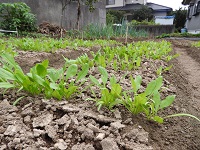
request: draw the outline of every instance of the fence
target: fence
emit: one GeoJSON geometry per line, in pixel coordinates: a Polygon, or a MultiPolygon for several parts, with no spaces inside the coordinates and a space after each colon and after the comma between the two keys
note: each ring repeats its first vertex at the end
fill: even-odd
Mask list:
{"type": "Polygon", "coordinates": [[[137,30],[135,31],[139,31],[141,30],[145,31],[150,35],[148,36],[152,36],[152,37],[160,35],[164,33],[168,34],[169,33],[173,33],[175,29],[175,26],[173,25],[139,25],[132,27],[137,30]]]}

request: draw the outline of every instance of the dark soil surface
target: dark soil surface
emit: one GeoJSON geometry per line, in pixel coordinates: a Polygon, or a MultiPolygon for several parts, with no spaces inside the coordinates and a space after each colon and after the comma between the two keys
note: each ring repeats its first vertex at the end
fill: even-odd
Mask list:
{"type": "MultiPolygon", "coordinates": [[[[68,101],[58,101],[53,99],[45,100],[43,96],[33,96],[26,93],[14,91],[9,91],[4,95],[0,95],[0,150],[19,150],[23,149],[28,150],[102,150],[192,150],[200,150],[200,123],[195,120],[187,117],[168,118],[164,124],[158,124],[154,122],[145,120],[143,115],[134,116],[123,108],[119,106],[113,113],[104,108],[98,111],[93,101],[83,101],[89,97],[89,93],[84,93],[73,98],[68,101]],[[21,96],[25,96],[16,107],[11,104],[21,96]]],[[[200,118],[200,56],[199,49],[191,47],[190,41],[179,41],[171,40],[173,47],[173,53],[178,53],[181,55],[169,63],[175,64],[170,71],[164,74],[165,79],[164,84],[165,89],[162,94],[164,96],[175,93],[177,96],[175,101],[171,107],[163,111],[161,116],[177,113],[189,113],[200,118]]],[[[26,73],[33,65],[45,59],[49,59],[51,66],[57,68],[63,65],[64,61],[62,56],[73,59],[85,53],[89,55],[89,51],[99,51],[99,46],[91,49],[81,48],[75,51],[67,49],[58,51],[55,53],[45,53],[25,52],[19,51],[19,55],[15,58],[26,73]]],[[[156,78],[155,69],[161,66],[166,66],[167,64],[161,61],[148,61],[146,60],[142,62],[142,66],[139,70],[127,73],[132,76],[142,75],[144,86],[151,80],[156,78]]],[[[124,88],[128,89],[131,86],[129,80],[121,79],[121,75],[127,72],[117,72],[110,70],[109,73],[116,75],[118,81],[122,83],[124,88]]],[[[95,68],[89,72],[96,77],[99,76],[95,68]]]]}

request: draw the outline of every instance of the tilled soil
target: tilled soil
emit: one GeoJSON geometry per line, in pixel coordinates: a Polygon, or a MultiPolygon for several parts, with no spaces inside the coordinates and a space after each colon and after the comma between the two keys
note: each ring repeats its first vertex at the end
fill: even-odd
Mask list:
{"type": "MultiPolygon", "coordinates": [[[[58,101],[53,99],[47,100],[41,95],[37,96],[32,96],[26,93],[13,91],[12,90],[0,96],[0,149],[5,150],[9,149],[42,150],[58,150],[96,150],[161,150],[196,150],[200,149],[200,135],[199,124],[197,121],[187,117],[170,118],[163,124],[159,124],[145,120],[143,115],[134,116],[120,106],[112,112],[104,108],[98,111],[93,101],[85,101],[88,97],[90,93],[85,93],[72,98],[68,101],[58,101]],[[16,107],[11,104],[21,96],[25,96],[16,107]]],[[[180,53],[180,56],[171,62],[174,66],[170,72],[165,73],[164,88],[162,95],[164,96],[175,93],[177,96],[173,105],[162,113],[161,116],[183,112],[193,114],[200,118],[199,109],[199,80],[200,76],[198,75],[200,70],[198,60],[200,56],[197,48],[191,48],[190,44],[182,44],[190,42],[186,41],[182,42],[172,41],[174,50],[174,53],[180,53]]],[[[51,54],[49,53],[20,52],[16,59],[26,73],[35,64],[45,59],[50,59],[50,66],[58,68],[63,65],[64,61],[62,55],[68,58],[74,59],[84,53],[89,53],[90,49],[80,49],[76,51],[66,50],[61,50],[51,54]]],[[[161,61],[148,61],[146,60],[142,62],[142,67],[137,71],[130,72],[126,75],[131,75],[135,76],[139,74],[143,77],[143,85],[142,89],[153,79],[155,79],[156,75],[155,70],[160,66],[167,65],[161,61]]],[[[115,74],[118,80],[126,90],[130,88],[130,82],[125,77],[122,81],[121,76],[127,72],[115,72],[111,69],[108,73],[115,74]]],[[[89,72],[97,78],[99,76],[95,68],[89,72]]],[[[96,52],[100,47],[91,49],[96,52]]]]}

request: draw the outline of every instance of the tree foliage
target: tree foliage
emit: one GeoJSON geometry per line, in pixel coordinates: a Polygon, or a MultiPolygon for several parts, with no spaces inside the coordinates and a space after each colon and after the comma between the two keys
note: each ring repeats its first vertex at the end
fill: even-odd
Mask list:
{"type": "Polygon", "coordinates": [[[125,13],[127,12],[124,11],[110,10],[108,10],[106,14],[106,20],[107,24],[109,24],[118,23],[116,24],[122,23],[123,18],[125,13]]]}
{"type": "Polygon", "coordinates": [[[0,23],[0,27],[7,30],[16,30],[16,28],[20,31],[35,31],[36,29],[36,20],[35,15],[31,13],[31,8],[24,3],[20,2],[17,3],[1,3],[0,6],[0,17],[1,21],[0,23]]]}
{"type": "Polygon", "coordinates": [[[169,14],[170,15],[175,15],[174,23],[175,25],[176,31],[180,32],[181,29],[184,28],[186,20],[187,12],[187,10],[185,9],[179,8],[179,9],[174,11],[169,14]]]}
{"type": "Polygon", "coordinates": [[[140,21],[147,20],[149,21],[153,19],[153,14],[152,9],[151,9],[147,6],[146,5],[142,5],[140,9],[135,10],[131,13],[133,13],[133,19],[142,22],[140,21]]]}

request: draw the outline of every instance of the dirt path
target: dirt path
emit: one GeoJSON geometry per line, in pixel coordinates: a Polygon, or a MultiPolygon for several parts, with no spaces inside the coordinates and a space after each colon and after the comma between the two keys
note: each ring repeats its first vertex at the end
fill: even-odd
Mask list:
{"type": "MultiPolygon", "coordinates": [[[[170,73],[165,76],[175,86],[177,91],[176,95],[177,95],[176,99],[172,107],[166,110],[166,114],[181,113],[188,113],[196,116],[200,119],[200,50],[196,48],[192,48],[188,45],[189,41],[172,41],[174,50],[175,53],[179,53],[180,55],[179,57],[172,61],[172,63],[174,66],[170,73]]],[[[165,123],[161,126],[154,126],[153,128],[148,126],[144,129],[150,133],[150,137],[152,144],[156,150],[200,150],[200,123],[193,119],[186,117],[177,117],[175,118],[171,118],[165,123]]]]}

